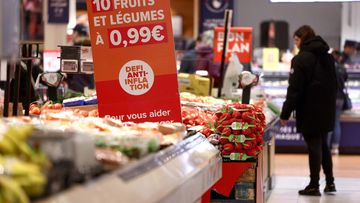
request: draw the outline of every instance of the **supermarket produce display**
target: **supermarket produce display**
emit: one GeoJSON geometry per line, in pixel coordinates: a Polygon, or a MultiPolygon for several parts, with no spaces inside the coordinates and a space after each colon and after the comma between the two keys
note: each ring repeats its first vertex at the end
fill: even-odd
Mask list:
{"type": "Polygon", "coordinates": [[[1,186],[1,197],[11,202],[17,200],[24,203],[34,200],[38,202],[50,202],[59,198],[64,198],[70,200],[81,198],[86,201],[92,197],[89,185],[95,185],[93,190],[98,190],[101,185],[108,189],[116,185],[121,189],[118,197],[115,190],[104,192],[104,196],[108,195],[112,196],[111,201],[127,199],[132,202],[137,202],[142,198],[150,198],[157,202],[170,202],[188,190],[185,185],[198,185],[196,191],[179,202],[194,202],[221,178],[221,162],[226,161],[244,161],[249,160],[253,164],[264,145],[264,139],[265,127],[270,124],[268,119],[274,120],[276,116],[271,110],[252,105],[241,104],[237,102],[209,97],[200,97],[184,92],[181,96],[183,123],[141,123],[123,122],[114,119],[98,117],[96,106],[86,110],[80,110],[78,106],[68,108],[63,104],[47,102],[42,105],[33,103],[30,108],[33,117],[17,117],[2,119],[1,125],[0,154],[0,164],[2,171],[0,178],[1,186]],[[145,187],[147,182],[153,183],[158,182],[157,186],[149,187],[147,195],[141,197],[134,195],[131,188],[138,187],[145,187]],[[169,176],[167,180],[155,178],[162,176],[169,176]],[[205,185],[198,184],[205,181],[205,185]],[[179,177],[180,170],[183,176],[179,177]]]}
{"type": "Polygon", "coordinates": [[[186,135],[185,126],[176,123],[170,124],[146,123],[139,124],[131,123],[122,123],[116,120],[93,117],[87,117],[68,110],[60,110],[60,112],[50,112],[44,113],[39,117],[23,117],[3,119],[1,123],[0,156],[1,180],[4,184],[15,185],[9,188],[21,188],[24,192],[13,191],[14,195],[19,197],[11,197],[1,189],[2,198],[7,198],[7,202],[14,202],[16,198],[23,199],[28,202],[27,198],[22,198],[22,192],[31,198],[43,197],[59,191],[78,181],[82,181],[88,177],[95,176],[116,169],[151,153],[157,152],[160,148],[179,143],[186,135]]]}
{"type": "MultiPolygon", "coordinates": [[[[181,203],[198,202],[211,191],[217,182],[231,189],[234,185],[234,180],[250,167],[256,170],[256,177],[263,172],[263,153],[271,139],[265,139],[266,129],[277,118],[266,106],[263,99],[254,104],[242,104],[233,100],[219,99],[207,96],[200,97],[187,93],[179,95],[174,57],[163,58],[173,55],[170,6],[168,1],[158,1],[146,4],[139,2],[129,7],[118,7],[116,2],[88,4],[89,27],[91,32],[96,31],[97,36],[91,34],[92,50],[87,49],[85,58],[83,48],[73,46],[65,47],[61,45],[60,64],[62,72],[82,74],[78,69],[94,57],[94,71],[97,92],[86,96],[81,93],[68,96],[63,92],[62,98],[48,95],[54,102],[46,101],[48,94],[41,95],[41,101],[33,103],[27,102],[25,114],[30,116],[6,118],[0,120],[4,126],[0,136],[0,201],[7,203],[26,203],[30,202],[42,203],[65,202],[177,202],[181,203]],[[139,26],[135,21],[117,25],[105,23],[100,26],[96,21],[99,15],[112,17],[116,13],[150,13],[149,9],[155,9],[164,15],[157,20],[153,18],[139,26]],[[151,41],[143,39],[129,40],[134,30],[144,38],[150,36],[151,41]],[[226,169],[229,164],[240,170],[230,173],[226,169]],[[110,31],[110,40],[103,40],[104,33],[110,31]],[[232,180],[223,182],[231,175],[232,180]],[[148,49],[153,51],[150,58],[148,49]],[[124,57],[111,57],[118,54],[124,57]],[[102,67],[106,64],[106,72],[102,67]],[[124,34],[121,29],[127,30],[124,34]]],[[[257,84],[258,77],[249,72],[234,75],[230,83],[239,80],[246,93],[242,95],[244,103],[248,103],[251,88],[257,84]]],[[[255,182],[253,190],[262,189],[263,178],[255,178],[255,173],[249,173],[252,178],[244,178],[255,182]]],[[[262,194],[258,193],[247,200],[262,202],[262,194]]],[[[54,84],[47,84],[57,88],[63,78],[58,77],[54,84]]],[[[251,48],[246,53],[246,57],[251,58],[251,48]]],[[[55,79],[55,74],[50,75],[45,79],[55,79]]],[[[246,197],[237,194],[237,199],[246,197]]],[[[29,62],[28,72],[33,65],[29,62]]],[[[211,84],[205,95],[210,93],[211,84]]],[[[218,94],[222,96],[220,87],[218,94]]],[[[231,98],[239,96],[227,95],[231,98]]],[[[26,89],[31,89],[31,83],[26,89]]]]}

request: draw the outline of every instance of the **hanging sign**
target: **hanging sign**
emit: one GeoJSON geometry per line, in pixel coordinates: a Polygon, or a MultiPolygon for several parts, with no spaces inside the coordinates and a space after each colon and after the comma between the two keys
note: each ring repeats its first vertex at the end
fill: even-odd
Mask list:
{"type": "Polygon", "coordinates": [[[48,23],[58,23],[67,24],[69,21],[69,0],[48,0],[48,23]]]}
{"type": "MultiPolygon", "coordinates": [[[[252,28],[248,27],[232,27],[229,32],[228,37],[228,43],[225,61],[229,63],[229,59],[234,52],[238,57],[241,63],[250,63],[252,56],[252,28]]],[[[216,27],[214,37],[214,62],[221,62],[222,53],[224,41],[224,27],[216,27]]]]}
{"type": "Polygon", "coordinates": [[[206,31],[211,30],[215,27],[224,25],[224,18],[225,10],[228,9],[233,9],[234,7],[234,1],[232,0],[202,0],[200,1],[199,2],[200,13],[199,22],[199,33],[202,33],[206,31]]]}

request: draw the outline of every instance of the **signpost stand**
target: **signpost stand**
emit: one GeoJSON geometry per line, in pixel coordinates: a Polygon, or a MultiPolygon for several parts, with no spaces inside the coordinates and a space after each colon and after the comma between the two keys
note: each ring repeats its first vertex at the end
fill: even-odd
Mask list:
{"type": "MultiPolygon", "coordinates": [[[[244,104],[248,104],[250,103],[251,91],[251,85],[244,87],[242,91],[242,103],[244,104]]],[[[251,72],[251,64],[249,63],[248,65],[244,65],[244,71],[248,71],[251,72]]]]}
{"type": "MultiPolygon", "coordinates": [[[[221,58],[220,77],[220,81],[218,93],[218,94],[219,99],[222,95],[222,89],[224,80],[225,70],[225,61],[227,53],[228,35],[231,25],[232,14],[232,10],[226,10],[225,13],[224,22],[225,20],[224,27],[224,40],[222,54],[221,58]]],[[[216,48],[215,46],[214,49],[216,48]]]]}

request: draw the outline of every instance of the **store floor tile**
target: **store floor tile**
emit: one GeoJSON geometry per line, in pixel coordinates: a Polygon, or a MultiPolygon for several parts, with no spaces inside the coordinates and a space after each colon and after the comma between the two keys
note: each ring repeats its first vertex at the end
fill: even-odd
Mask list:
{"type": "MultiPolygon", "coordinates": [[[[274,173],[278,176],[304,176],[309,174],[308,160],[308,156],[305,154],[275,154],[275,168],[274,173]]],[[[354,177],[356,178],[360,178],[360,164],[353,164],[356,163],[360,163],[360,156],[352,155],[341,155],[337,156],[333,156],[333,161],[334,171],[335,177],[339,177],[350,178],[354,177]]]]}
{"type": "Polygon", "coordinates": [[[276,189],[297,189],[300,187],[301,187],[305,186],[307,182],[307,178],[306,177],[290,176],[276,176],[275,179],[275,185],[276,189]]]}
{"type": "Polygon", "coordinates": [[[338,192],[333,195],[324,194],[322,191],[325,186],[325,180],[322,179],[320,182],[320,188],[323,196],[319,197],[299,196],[298,191],[306,186],[309,180],[309,179],[305,177],[289,176],[277,176],[274,189],[272,191],[267,203],[356,203],[360,202],[360,178],[336,178],[336,184],[338,192]]]}

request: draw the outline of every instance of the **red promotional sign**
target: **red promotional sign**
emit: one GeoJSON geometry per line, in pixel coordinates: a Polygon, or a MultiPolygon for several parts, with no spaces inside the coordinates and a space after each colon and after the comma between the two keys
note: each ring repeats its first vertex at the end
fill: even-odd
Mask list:
{"type": "MultiPolygon", "coordinates": [[[[229,32],[228,39],[227,53],[225,61],[228,62],[231,55],[233,53],[237,54],[241,63],[250,63],[252,56],[252,27],[232,27],[229,32]]],[[[224,39],[224,28],[220,27],[215,28],[214,43],[214,62],[221,62],[221,58],[223,49],[224,39]]]]}
{"type": "Polygon", "coordinates": [[[143,122],[147,121],[156,122],[181,122],[181,113],[178,89],[175,57],[169,0],[143,0],[139,1],[127,0],[87,0],[93,57],[98,104],[100,116],[105,117],[107,116],[125,121],[143,122]]]}

